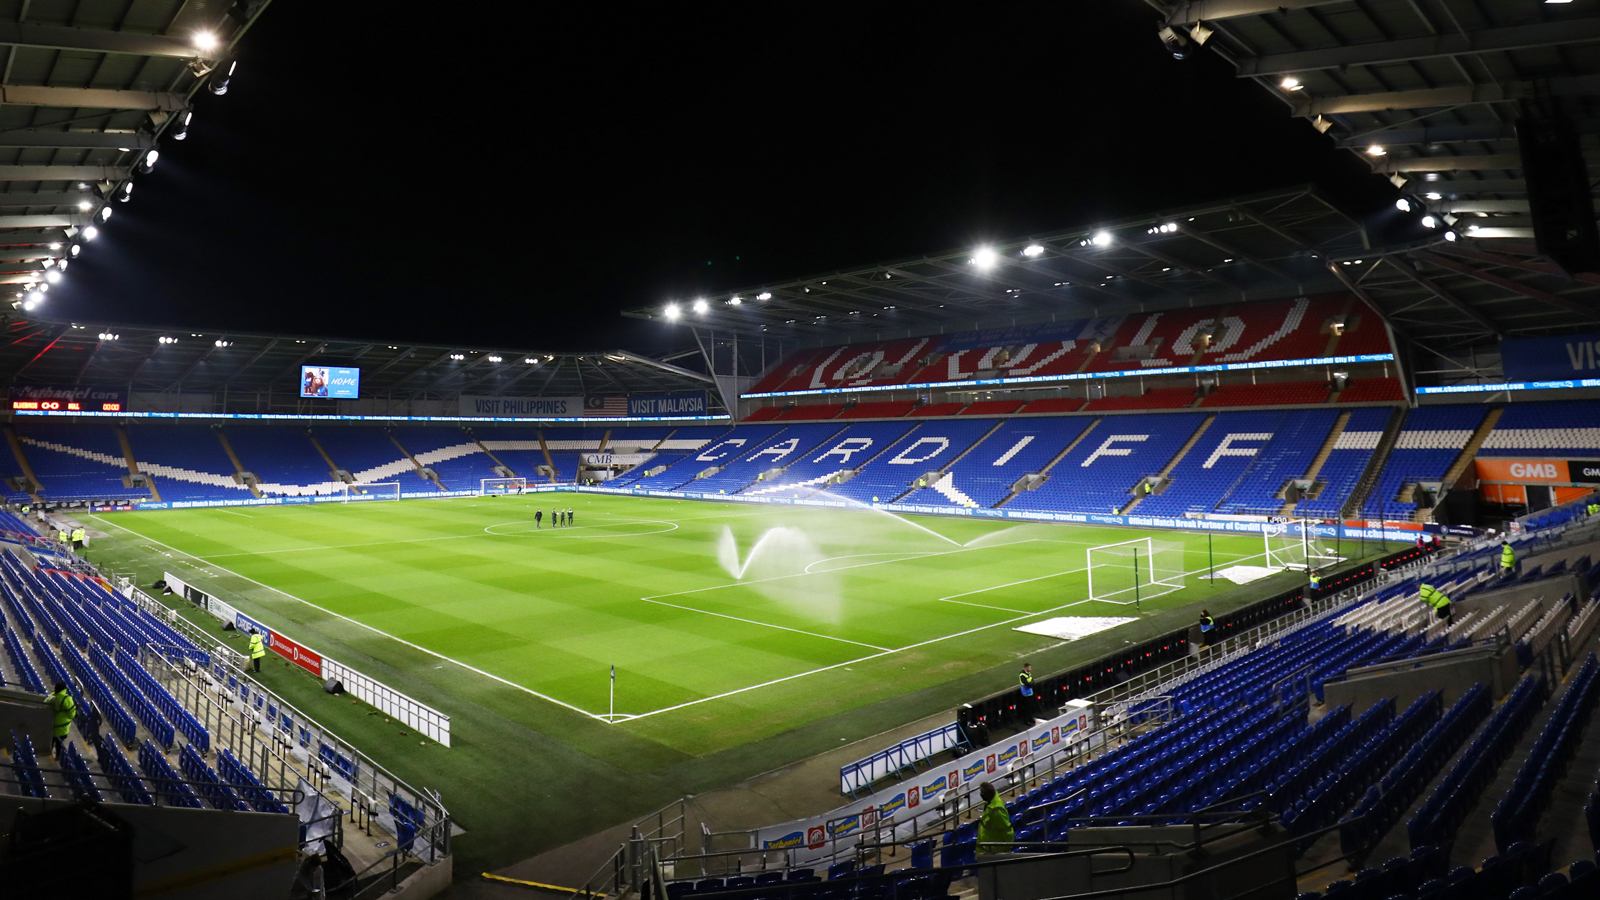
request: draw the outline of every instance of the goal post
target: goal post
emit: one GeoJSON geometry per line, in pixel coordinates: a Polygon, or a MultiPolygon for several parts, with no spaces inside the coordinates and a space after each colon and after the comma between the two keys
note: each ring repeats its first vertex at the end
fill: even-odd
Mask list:
{"type": "Polygon", "coordinates": [[[528,484],[525,477],[500,477],[498,478],[485,478],[480,480],[480,495],[518,494],[523,493],[528,484]]]}
{"type": "Polygon", "coordinates": [[[385,483],[348,483],[343,486],[343,502],[358,502],[388,500],[398,501],[400,497],[400,482],[387,482],[385,483]]]}
{"type": "Polygon", "coordinates": [[[1090,599],[1134,606],[1141,601],[1182,589],[1185,585],[1184,546],[1183,541],[1166,541],[1146,537],[1087,548],[1086,559],[1090,599]]]}
{"type": "Polygon", "coordinates": [[[1332,543],[1316,535],[1310,523],[1303,519],[1292,523],[1282,522],[1269,523],[1263,530],[1265,567],[1274,569],[1306,572],[1334,564],[1342,560],[1332,543]],[[1290,525],[1300,525],[1299,534],[1291,530],[1290,525]]]}

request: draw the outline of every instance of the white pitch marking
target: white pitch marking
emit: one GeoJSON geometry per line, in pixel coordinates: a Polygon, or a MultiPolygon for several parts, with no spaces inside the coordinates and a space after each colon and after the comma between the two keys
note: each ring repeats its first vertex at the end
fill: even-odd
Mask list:
{"type": "MultiPolygon", "coordinates": [[[[225,572],[335,617],[435,657],[486,677],[523,692],[604,722],[605,714],[596,714],[452,658],[306,600],[220,566],[215,567],[225,572]]],[[[151,542],[195,559],[201,558],[122,526],[107,522],[99,516],[90,514],[90,517],[151,542]]]]}
{"type": "Polygon", "coordinates": [[[818,638],[845,643],[885,652],[890,652],[887,648],[846,639],[775,624],[666,602],[648,597],[641,597],[643,601],[687,611],[703,614],[796,633],[818,638]]]}

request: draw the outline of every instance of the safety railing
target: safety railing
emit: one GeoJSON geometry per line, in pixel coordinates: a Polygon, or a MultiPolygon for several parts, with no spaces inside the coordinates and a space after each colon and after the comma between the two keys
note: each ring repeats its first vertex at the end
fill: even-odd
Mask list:
{"type": "Polygon", "coordinates": [[[256,722],[222,700],[215,690],[208,689],[197,681],[198,671],[189,669],[182,648],[145,645],[140,648],[139,664],[186,709],[196,716],[211,735],[213,746],[201,755],[226,747],[262,778],[274,772],[280,781],[307,776],[314,786],[318,786],[316,772],[287,758],[286,742],[274,733],[265,740],[256,722]]]}

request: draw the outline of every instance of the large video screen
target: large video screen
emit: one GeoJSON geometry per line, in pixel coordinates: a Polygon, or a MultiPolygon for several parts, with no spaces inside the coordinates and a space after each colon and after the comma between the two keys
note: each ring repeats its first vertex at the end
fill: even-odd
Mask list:
{"type": "Polygon", "coordinates": [[[300,396],[306,398],[356,399],[359,394],[360,368],[317,366],[301,366],[300,396]]]}

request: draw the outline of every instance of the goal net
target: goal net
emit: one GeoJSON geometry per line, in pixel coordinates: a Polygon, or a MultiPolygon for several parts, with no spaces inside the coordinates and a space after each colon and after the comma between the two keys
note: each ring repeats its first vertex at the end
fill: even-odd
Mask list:
{"type": "Polygon", "coordinates": [[[1265,566],[1272,569],[1308,572],[1312,569],[1322,568],[1338,562],[1342,559],[1335,551],[1334,543],[1317,536],[1308,522],[1302,520],[1295,523],[1301,526],[1300,533],[1293,533],[1290,529],[1290,523],[1269,523],[1263,531],[1265,566]]]}
{"type": "Polygon", "coordinates": [[[1184,544],[1180,541],[1164,541],[1146,537],[1118,543],[1091,547],[1086,552],[1090,599],[1131,605],[1143,600],[1180,590],[1184,587],[1184,544]]]}
{"type": "Polygon", "coordinates": [[[397,481],[386,483],[352,484],[344,484],[343,497],[345,502],[359,501],[400,500],[400,485],[397,481]]]}
{"type": "Polygon", "coordinates": [[[503,477],[480,479],[480,495],[518,494],[522,493],[527,486],[525,477],[503,477]]]}

